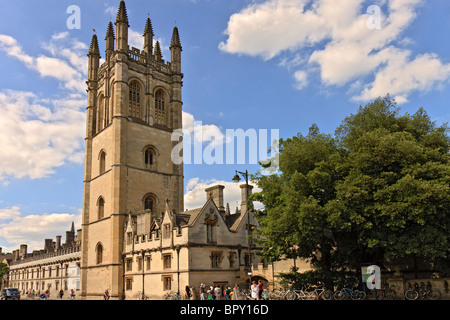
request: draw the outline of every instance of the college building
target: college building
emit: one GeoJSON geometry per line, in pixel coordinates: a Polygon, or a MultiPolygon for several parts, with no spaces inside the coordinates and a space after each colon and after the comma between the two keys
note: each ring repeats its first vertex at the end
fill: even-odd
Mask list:
{"type": "MultiPolygon", "coordinates": [[[[141,293],[152,299],[161,299],[167,292],[183,292],[185,287],[199,288],[200,284],[226,286],[248,286],[250,280],[263,280],[266,285],[274,285],[277,272],[288,272],[294,261],[283,261],[269,264],[256,255],[257,248],[248,238],[258,223],[246,204],[253,187],[247,184],[240,184],[242,194],[240,207],[231,209],[224,201],[224,186],[218,185],[206,189],[203,207],[185,211],[183,202],[184,190],[183,164],[172,160],[172,150],[181,141],[172,141],[172,133],[182,128],[182,47],[178,28],[174,26],[170,46],[170,62],[163,59],[160,42],[154,40],[154,31],[149,17],[143,30],[144,49],[128,47],[129,22],[125,2],[121,0],[115,23],[109,22],[105,39],[104,62],[100,65],[101,57],[97,35],[93,35],[88,54],[87,112],[81,229],[73,240],[69,237],[64,246],[57,241],[45,240],[45,249],[28,255],[23,247],[10,258],[9,284],[23,290],[33,288],[59,290],[68,290],[73,282],[81,299],[101,299],[107,289],[112,299],[136,299],[141,293]]],[[[309,263],[297,261],[295,265],[306,271],[309,267],[309,263]]]]}

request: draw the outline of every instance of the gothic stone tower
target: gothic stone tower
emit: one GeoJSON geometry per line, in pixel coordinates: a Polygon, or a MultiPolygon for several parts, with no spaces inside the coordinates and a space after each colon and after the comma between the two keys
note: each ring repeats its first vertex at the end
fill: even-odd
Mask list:
{"type": "Polygon", "coordinates": [[[159,41],[153,46],[153,27],[148,17],[144,32],[144,47],[142,51],[128,45],[128,31],[129,25],[125,2],[121,0],[115,24],[116,35],[113,24],[109,22],[106,35],[105,61],[100,67],[100,54],[97,36],[93,35],[88,56],[89,57],[87,123],[85,145],[85,166],[82,223],[82,248],[81,271],[82,296],[86,299],[99,299],[107,289],[113,299],[121,299],[123,290],[123,265],[122,256],[124,233],[124,225],[129,213],[145,212],[145,228],[150,229],[151,221],[160,217],[168,199],[172,210],[183,212],[183,166],[174,164],[171,159],[172,148],[180,142],[172,142],[171,135],[174,130],[182,128],[182,99],[181,46],[177,26],[173,31],[170,49],[172,61],[164,62],[159,41]]]}

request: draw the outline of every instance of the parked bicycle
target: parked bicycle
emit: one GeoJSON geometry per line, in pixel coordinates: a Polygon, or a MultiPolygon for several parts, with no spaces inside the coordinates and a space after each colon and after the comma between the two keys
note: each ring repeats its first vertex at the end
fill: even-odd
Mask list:
{"type": "Polygon", "coordinates": [[[363,300],[366,298],[366,294],[364,291],[349,289],[351,288],[344,288],[340,290],[336,292],[335,292],[334,296],[336,300],[346,300],[350,298],[353,300],[363,300]]]}
{"type": "Polygon", "coordinates": [[[164,300],[181,300],[181,295],[179,293],[175,292],[168,292],[170,293],[166,293],[163,297],[164,300]]]}
{"type": "Polygon", "coordinates": [[[148,300],[148,296],[143,293],[144,292],[138,291],[137,298],[137,300],[148,300]]]}
{"type": "Polygon", "coordinates": [[[274,300],[295,300],[297,296],[294,290],[288,289],[290,290],[285,291],[277,290],[272,291],[269,295],[269,299],[274,300]]]}
{"type": "Polygon", "coordinates": [[[310,293],[313,299],[318,300],[322,299],[325,300],[329,300],[333,299],[334,295],[334,293],[333,292],[322,287],[323,288],[316,288],[312,291],[310,293]]]}
{"type": "Polygon", "coordinates": [[[296,299],[301,300],[314,300],[315,298],[314,292],[305,290],[303,289],[299,289],[301,290],[294,290],[294,291],[296,294],[296,299]]]}
{"type": "Polygon", "coordinates": [[[384,287],[385,288],[378,291],[377,290],[377,295],[379,291],[380,293],[380,295],[378,299],[382,300],[383,299],[394,300],[396,297],[396,291],[393,289],[392,288],[396,286],[394,285],[390,285],[389,283],[385,283],[384,287]]]}
{"type": "Polygon", "coordinates": [[[424,289],[419,286],[417,282],[414,283],[414,288],[408,289],[405,293],[405,298],[408,300],[427,299],[432,300],[436,300],[440,298],[441,294],[439,290],[431,288],[431,285],[427,285],[424,289]]]}

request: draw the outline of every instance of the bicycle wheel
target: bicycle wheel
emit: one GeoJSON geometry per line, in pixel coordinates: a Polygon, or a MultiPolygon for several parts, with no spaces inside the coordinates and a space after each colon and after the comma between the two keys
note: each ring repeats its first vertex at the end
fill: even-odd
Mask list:
{"type": "Polygon", "coordinates": [[[283,298],[283,293],[280,291],[274,291],[273,299],[274,298],[276,300],[282,300],[283,298]]]}
{"type": "Polygon", "coordinates": [[[363,291],[357,291],[357,300],[364,300],[366,297],[366,293],[363,291]]]}
{"type": "Polygon", "coordinates": [[[439,290],[435,289],[431,289],[426,295],[428,299],[432,300],[436,300],[440,298],[441,294],[439,290]]]}
{"type": "Polygon", "coordinates": [[[353,292],[349,294],[352,300],[361,300],[362,294],[361,296],[361,292],[357,290],[353,290],[353,292]]]}
{"type": "Polygon", "coordinates": [[[306,300],[317,300],[318,298],[315,292],[313,291],[309,292],[304,293],[306,294],[306,300]]]}
{"type": "Polygon", "coordinates": [[[410,289],[405,292],[405,298],[408,300],[417,300],[419,296],[419,292],[415,290],[411,289],[410,289]]]}
{"type": "Polygon", "coordinates": [[[382,300],[384,299],[386,295],[385,290],[376,290],[376,297],[378,300],[382,300]]]}
{"type": "Polygon", "coordinates": [[[390,290],[389,292],[388,290],[386,297],[390,300],[394,300],[396,297],[396,291],[394,290],[390,290]]]}
{"type": "Polygon", "coordinates": [[[350,296],[350,293],[348,291],[344,290],[343,289],[340,293],[340,300],[348,300],[350,296]]]}
{"type": "Polygon", "coordinates": [[[341,289],[340,291],[336,291],[334,295],[335,300],[343,300],[343,295],[344,293],[341,289]]]}
{"type": "Polygon", "coordinates": [[[285,296],[287,300],[295,300],[296,296],[295,292],[290,290],[286,293],[286,296],[285,296]]]}
{"type": "Polygon", "coordinates": [[[333,292],[330,291],[330,290],[327,290],[323,291],[323,292],[320,297],[324,300],[331,300],[333,297],[333,292]]]}

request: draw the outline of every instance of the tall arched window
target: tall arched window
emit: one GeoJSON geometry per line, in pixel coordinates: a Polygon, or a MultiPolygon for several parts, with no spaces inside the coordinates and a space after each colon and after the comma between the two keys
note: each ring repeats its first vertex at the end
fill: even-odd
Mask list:
{"type": "Polygon", "coordinates": [[[145,168],[149,169],[156,170],[156,165],[158,152],[157,151],[153,146],[146,146],[143,150],[143,156],[144,164],[145,168]]]}
{"type": "Polygon", "coordinates": [[[144,158],[145,156],[145,163],[147,166],[151,166],[153,165],[154,157],[153,151],[149,148],[148,147],[145,151],[144,158]]]}
{"type": "Polygon", "coordinates": [[[97,123],[98,132],[105,128],[105,100],[103,94],[101,94],[98,101],[98,105],[97,108],[98,114],[97,118],[98,124],[97,123]]]}
{"type": "Polygon", "coordinates": [[[104,216],[104,210],[105,202],[103,198],[104,197],[100,197],[98,200],[97,207],[98,205],[98,219],[102,219],[104,216]]]}
{"type": "Polygon", "coordinates": [[[100,175],[104,173],[105,172],[106,162],[106,155],[105,151],[102,150],[99,155],[99,173],[100,175]]]}
{"type": "Polygon", "coordinates": [[[137,118],[141,118],[141,87],[138,81],[132,81],[129,86],[129,106],[128,115],[137,118]]]}
{"type": "Polygon", "coordinates": [[[155,95],[155,122],[164,125],[166,125],[166,111],[167,107],[166,102],[166,98],[165,94],[163,90],[158,90],[155,95]]]}
{"type": "Polygon", "coordinates": [[[151,211],[154,215],[156,208],[156,200],[154,196],[150,194],[146,196],[145,195],[144,202],[144,210],[151,210],[151,211]]]}
{"type": "Polygon", "coordinates": [[[112,123],[112,119],[114,112],[114,108],[115,94],[115,90],[114,83],[112,83],[111,86],[111,95],[109,101],[109,109],[108,107],[109,113],[109,117],[108,124],[112,123]]]}
{"type": "Polygon", "coordinates": [[[103,247],[101,243],[98,243],[96,247],[96,264],[101,264],[103,261],[103,247]]]}

